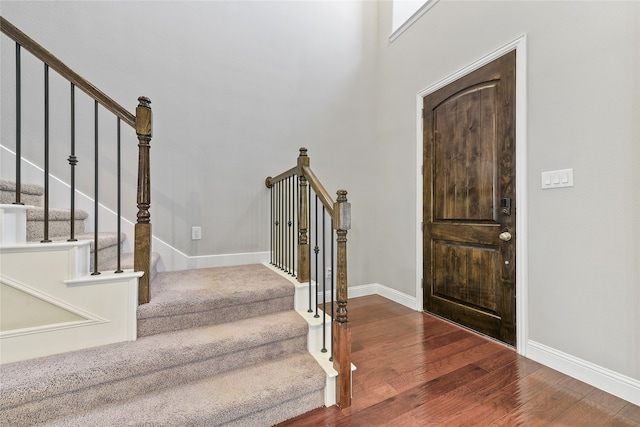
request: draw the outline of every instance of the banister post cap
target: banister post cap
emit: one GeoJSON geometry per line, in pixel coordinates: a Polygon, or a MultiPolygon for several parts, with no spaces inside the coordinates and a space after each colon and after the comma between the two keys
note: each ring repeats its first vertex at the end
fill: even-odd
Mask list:
{"type": "Polygon", "coordinates": [[[307,166],[307,168],[310,164],[310,160],[308,156],[307,155],[307,150],[305,147],[301,147],[299,156],[297,160],[297,165],[298,169],[297,173],[299,176],[303,176],[302,168],[303,166],[307,166]]]}
{"type": "Polygon", "coordinates": [[[150,108],[151,100],[147,97],[143,96],[139,96],[141,97],[138,97],[139,105],[137,106],[142,107],[150,108]]]}

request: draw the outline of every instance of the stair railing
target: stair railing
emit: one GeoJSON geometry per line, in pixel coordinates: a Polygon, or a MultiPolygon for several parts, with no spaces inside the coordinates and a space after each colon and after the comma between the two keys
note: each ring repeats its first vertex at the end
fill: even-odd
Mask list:
{"type": "Polygon", "coordinates": [[[22,107],[21,50],[25,49],[44,64],[44,190],[44,230],[43,243],[51,242],[49,236],[49,69],[53,70],[70,83],[71,129],[70,154],[67,160],[70,166],[71,214],[69,241],[76,241],[74,224],[75,214],[75,169],[79,163],[75,153],[75,88],[80,89],[94,100],[94,142],[95,146],[94,173],[94,244],[93,275],[101,274],[98,267],[98,177],[99,161],[98,154],[98,110],[99,104],[117,117],[117,216],[118,252],[116,273],[122,272],[121,265],[120,231],[121,223],[120,123],[123,122],[135,129],[139,143],[137,198],[137,221],[135,225],[134,262],[134,270],[144,272],[139,283],[139,304],[149,302],[150,297],[149,286],[151,263],[151,227],[149,210],[150,206],[150,173],[149,152],[152,133],[152,114],[149,98],[139,97],[135,116],[88,81],[71,69],[51,53],[0,15],[0,31],[15,42],[16,76],[16,197],[14,204],[22,204],[20,199],[21,185],[21,113],[22,107]]]}
{"type": "Polygon", "coordinates": [[[328,352],[326,340],[329,333],[331,351],[329,356],[338,375],[336,386],[336,402],[341,409],[351,406],[351,332],[347,308],[348,301],[347,280],[347,233],[350,228],[350,204],[347,200],[345,189],[337,191],[337,199],[334,201],[311,169],[307,149],[303,147],[300,151],[296,166],[274,177],[268,177],[264,183],[271,191],[270,228],[271,264],[294,277],[301,283],[309,283],[309,299],[308,312],[319,318],[321,307],[324,330],[322,352],[328,352]],[[330,326],[325,323],[326,315],[330,315],[330,326]],[[328,237],[326,228],[331,229],[328,237]]]}

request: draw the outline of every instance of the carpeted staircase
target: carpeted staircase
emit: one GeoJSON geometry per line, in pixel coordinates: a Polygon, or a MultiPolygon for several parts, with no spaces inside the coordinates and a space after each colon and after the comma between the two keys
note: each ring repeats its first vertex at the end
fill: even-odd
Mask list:
{"type": "MultiPolygon", "coordinates": [[[[0,365],[0,426],[219,426],[270,426],[323,405],[326,374],[307,350],[309,325],[294,309],[294,284],[264,265],[241,266],[159,273],[151,284],[151,302],[138,307],[138,341],[114,344],[24,361],[0,365]]],[[[36,198],[25,203],[38,204],[36,198]]]]}
{"type": "Polygon", "coordinates": [[[308,324],[293,308],[294,287],[289,281],[262,264],[175,272],[159,273],[152,285],[151,303],[139,307],[141,337],[135,342],[121,343],[4,365],[0,365],[2,384],[0,391],[0,425],[15,426],[45,425],[50,426],[122,426],[126,425],[187,426],[235,425],[240,426],[269,426],[323,405],[325,372],[307,351],[308,324]]]}

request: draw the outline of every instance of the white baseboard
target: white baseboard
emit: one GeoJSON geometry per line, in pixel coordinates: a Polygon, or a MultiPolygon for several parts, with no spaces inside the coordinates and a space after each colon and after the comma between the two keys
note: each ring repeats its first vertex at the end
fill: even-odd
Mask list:
{"type": "Polygon", "coordinates": [[[190,256],[154,236],[152,242],[153,251],[159,254],[160,258],[158,271],[172,271],[194,269],[240,265],[268,263],[270,258],[270,252],[257,252],[225,254],[190,256]]]}
{"type": "Polygon", "coordinates": [[[414,297],[403,293],[391,288],[378,283],[372,283],[374,284],[369,284],[354,286],[348,288],[349,298],[354,298],[371,295],[379,295],[416,311],[422,311],[422,307],[417,307],[417,299],[414,297]]]}
{"type": "Polygon", "coordinates": [[[526,357],[586,383],[632,403],[636,405],[640,405],[640,381],[613,371],[534,341],[530,340],[527,342],[526,357]]]}

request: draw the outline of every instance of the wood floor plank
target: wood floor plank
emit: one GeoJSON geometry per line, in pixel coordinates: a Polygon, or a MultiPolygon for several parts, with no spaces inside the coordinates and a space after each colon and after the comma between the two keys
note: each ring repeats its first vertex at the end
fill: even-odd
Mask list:
{"type": "Polygon", "coordinates": [[[349,316],[352,327],[352,357],[357,369],[353,374],[353,393],[352,406],[343,410],[334,407],[318,409],[278,425],[302,427],[313,426],[349,427],[390,426],[396,427],[433,426],[455,427],[488,426],[640,427],[640,407],[634,405],[519,355],[511,348],[428,314],[417,312],[379,296],[367,296],[349,300],[349,316]]]}

